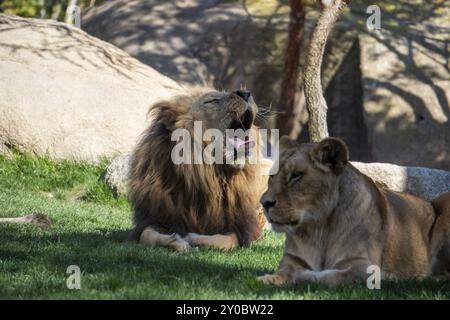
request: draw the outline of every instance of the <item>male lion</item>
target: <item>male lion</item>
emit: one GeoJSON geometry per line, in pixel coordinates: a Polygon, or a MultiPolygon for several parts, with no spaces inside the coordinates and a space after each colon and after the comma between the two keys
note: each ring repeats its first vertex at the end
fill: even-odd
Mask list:
{"type": "Polygon", "coordinates": [[[450,263],[450,193],[442,196],[431,203],[408,194],[381,189],[368,177],[361,173],[348,162],[348,151],[346,146],[340,139],[328,138],[318,143],[300,144],[284,136],[280,141],[279,172],[270,178],[268,188],[261,199],[268,220],[276,231],[286,232],[285,252],[278,269],[274,274],[257,278],[266,283],[282,284],[291,282],[312,281],[321,282],[332,286],[347,280],[364,280],[368,278],[367,269],[370,265],[379,266],[383,278],[403,278],[433,276],[449,271],[450,263]]]}
{"type": "MultiPolygon", "coordinates": [[[[224,134],[227,129],[256,129],[253,125],[258,109],[250,93],[242,90],[231,92],[220,92],[208,89],[196,89],[166,101],[162,101],[154,105],[150,111],[153,116],[152,124],[144,133],[134,152],[131,168],[130,185],[130,198],[134,211],[134,228],[131,235],[132,239],[148,245],[167,246],[179,251],[187,250],[192,246],[206,246],[223,250],[227,250],[239,245],[244,247],[259,238],[265,219],[258,201],[266,186],[267,178],[261,174],[262,167],[259,163],[251,165],[248,160],[250,141],[241,141],[246,148],[244,165],[222,164],[191,163],[174,164],[170,155],[177,142],[172,140],[172,134],[177,129],[186,129],[193,144],[201,145],[203,149],[208,143],[194,133],[194,121],[201,121],[203,133],[206,129],[217,129],[224,134]]],[[[258,152],[258,146],[253,151],[258,152]]]]}

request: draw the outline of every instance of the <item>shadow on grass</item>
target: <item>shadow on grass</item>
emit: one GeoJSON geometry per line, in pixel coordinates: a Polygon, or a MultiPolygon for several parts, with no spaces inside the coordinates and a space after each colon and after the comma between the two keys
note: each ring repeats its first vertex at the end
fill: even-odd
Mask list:
{"type": "MultiPolygon", "coordinates": [[[[8,263],[0,264],[0,271],[16,277],[32,277],[37,270],[45,270],[62,281],[56,286],[40,282],[19,293],[27,297],[46,297],[48,292],[67,294],[65,286],[66,268],[70,265],[79,265],[84,276],[88,276],[90,280],[86,282],[85,290],[104,291],[128,290],[132,292],[137,287],[146,284],[150,288],[147,297],[167,299],[184,297],[176,290],[190,290],[191,294],[188,298],[195,298],[202,295],[203,290],[210,292],[219,292],[227,297],[252,298],[325,299],[395,299],[418,298],[423,299],[450,298],[450,282],[439,282],[432,280],[416,281],[382,282],[382,290],[368,290],[364,284],[346,284],[332,289],[313,283],[306,283],[279,287],[262,284],[256,281],[256,276],[273,272],[281,255],[282,247],[267,244],[263,241],[248,248],[239,249],[226,253],[208,250],[193,250],[187,253],[178,253],[162,248],[149,248],[126,240],[128,231],[120,231],[98,230],[86,233],[74,232],[54,233],[50,231],[24,235],[16,226],[2,226],[0,236],[0,260],[8,263]]],[[[14,295],[15,291],[10,289],[7,294],[14,295]]],[[[6,295],[0,289],[0,296],[6,295]]]]}

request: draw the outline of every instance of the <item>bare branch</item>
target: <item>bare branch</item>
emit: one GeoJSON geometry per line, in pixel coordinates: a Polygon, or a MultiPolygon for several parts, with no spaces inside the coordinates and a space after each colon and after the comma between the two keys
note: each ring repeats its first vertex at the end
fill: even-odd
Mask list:
{"type": "Polygon", "coordinates": [[[325,46],[329,34],[333,26],[339,17],[343,9],[350,0],[321,0],[321,12],[314,30],[311,36],[308,53],[304,69],[304,86],[306,105],[309,115],[309,128],[310,140],[317,142],[328,137],[327,118],[327,105],[323,93],[321,82],[321,68],[325,46]]]}

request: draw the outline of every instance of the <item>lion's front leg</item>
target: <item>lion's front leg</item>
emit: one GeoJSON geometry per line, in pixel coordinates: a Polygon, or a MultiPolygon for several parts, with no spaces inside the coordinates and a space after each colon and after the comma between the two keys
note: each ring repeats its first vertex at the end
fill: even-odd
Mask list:
{"type": "Polygon", "coordinates": [[[301,282],[306,281],[323,283],[331,287],[333,287],[349,279],[349,275],[348,270],[328,270],[318,271],[306,270],[296,273],[294,276],[294,282],[301,282]]]}
{"type": "Polygon", "coordinates": [[[142,233],[140,237],[140,243],[147,245],[154,246],[160,246],[169,247],[175,250],[180,252],[185,251],[189,251],[190,247],[189,243],[176,233],[169,235],[163,234],[157,231],[151,227],[147,227],[142,233]]]}
{"type": "Polygon", "coordinates": [[[184,238],[191,246],[203,246],[207,247],[221,250],[225,251],[233,249],[239,245],[238,239],[235,233],[231,233],[224,235],[220,234],[212,235],[202,235],[195,233],[190,233],[184,238]]]}
{"type": "Polygon", "coordinates": [[[268,284],[282,285],[290,283],[297,283],[306,281],[323,283],[331,287],[333,287],[349,279],[348,270],[327,270],[321,271],[303,270],[290,275],[279,273],[269,274],[256,278],[262,282],[268,284]]]}
{"type": "Polygon", "coordinates": [[[257,280],[266,284],[282,285],[294,282],[292,277],[296,270],[303,270],[303,268],[293,256],[285,253],[281,261],[277,270],[274,274],[268,274],[261,276],[257,277],[257,280]]]}

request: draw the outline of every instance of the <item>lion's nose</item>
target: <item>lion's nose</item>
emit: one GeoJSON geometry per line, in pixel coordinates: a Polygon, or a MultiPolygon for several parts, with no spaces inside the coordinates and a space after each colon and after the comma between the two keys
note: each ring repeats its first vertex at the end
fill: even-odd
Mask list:
{"type": "Polygon", "coordinates": [[[241,90],[236,90],[238,91],[233,92],[240,97],[245,101],[248,102],[249,98],[250,98],[251,94],[249,91],[241,90]]]}
{"type": "Polygon", "coordinates": [[[276,203],[276,201],[263,201],[262,204],[266,212],[268,212],[270,208],[274,207],[276,203]]]}

